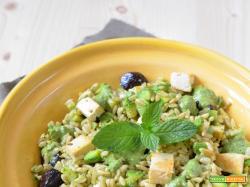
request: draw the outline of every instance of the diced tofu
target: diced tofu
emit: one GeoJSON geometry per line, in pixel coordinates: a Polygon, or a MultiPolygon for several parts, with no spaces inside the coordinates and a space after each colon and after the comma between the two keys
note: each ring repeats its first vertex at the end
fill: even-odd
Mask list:
{"type": "Polygon", "coordinates": [[[88,97],[86,98],[84,98],[78,102],[76,107],[81,111],[84,116],[93,121],[95,121],[96,117],[99,117],[104,111],[104,109],[96,102],[92,99],[88,97]]]}
{"type": "Polygon", "coordinates": [[[191,92],[192,90],[192,85],[194,81],[194,77],[186,73],[176,72],[175,72],[171,73],[171,75],[170,82],[172,87],[178,90],[180,90],[186,92],[191,92]]]}
{"type": "Polygon", "coordinates": [[[149,171],[149,183],[154,184],[165,184],[170,181],[174,172],[174,158],[173,154],[163,153],[153,153],[151,159],[151,163],[149,171]]]}
{"type": "Polygon", "coordinates": [[[66,146],[66,152],[71,156],[74,158],[77,158],[84,155],[86,153],[93,149],[94,149],[94,145],[92,143],[91,139],[88,137],[81,135],[71,141],[69,145],[66,146]]]}
{"type": "Polygon", "coordinates": [[[235,153],[223,153],[221,154],[217,154],[216,157],[215,163],[221,168],[222,168],[223,171],[228,172],[234,174],[242,174],[243,171],[244,161],[245,156],[241,154],[235,153]]]}

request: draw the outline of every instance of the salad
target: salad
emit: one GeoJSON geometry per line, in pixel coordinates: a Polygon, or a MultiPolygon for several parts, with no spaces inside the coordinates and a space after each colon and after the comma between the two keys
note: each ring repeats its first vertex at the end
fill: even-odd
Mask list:
{"type": "MultiPolygon", "coordinates": [[[[127,72],[121,76],[120,88],[114,89],[107,83],[96,83],[80,94],[77,101],[70,99],[65,104],[69,111],[61,122],[49,122],[47,131],[40,136],[39,145],[41,156],[41,163],[34,165],[31,170],[40,187],[134,187],[196,187],[201,186],[226,187],[227,183],[211,183],[208,179],[212,176],[248,175],[250,171],[250,143],[246,140],[244,133],[229,115],[226,110],[231,106],[204,85],[195,85],[195,76],[181,72],[172,72],[169,82],[162,78],[149,82],[145,76],[138,72],[127,72]]],[[[242,184],[230,183],[230,187],[239,186],[250,186],[250,184],[242,184]]]]}

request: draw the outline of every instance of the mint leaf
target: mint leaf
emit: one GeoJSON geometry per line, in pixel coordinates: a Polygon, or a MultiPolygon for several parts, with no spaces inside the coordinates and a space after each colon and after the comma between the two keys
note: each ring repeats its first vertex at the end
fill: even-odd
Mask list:
{"type": "Polygon", "coordinates": [[[162,103],[161,101],[157,101],[159,102],[151,103],[147,105],[146,106],[145,110],[142,116],[142,127],[145,129],[151,129],[151,128],[159,123],[161,114],[162,112],[162,103]]]}
{"type": "Polygon", "coordinates": [[[147,131],[142,131],[141,134],[141,141],[144,146],[149,149],[153,151],[155,151],[157,148],[160,140],[159,137],[158,137],[152,133],[151,133],[147,131]]]}
{"type": "Polygon", "coordinates": [[[129,151],[134,151],[139,148],[141,144],[140,139],[140,127],[137,125],[130,122],[113,122],[113,123],[102,128],[95,136],[92,142],[97,148],[114,152],[121,153],[125,153],[129,151]]]}
{"type": "Polygon", "coordinates": [[[191,138],[197,131],[197,127],[191,122],[187,120],[179,119],[171,119],[173,120],[169,120],[162,124],[154,127],[152,130],[156,136],[158,136],[160,139],[160,143],[163,144],[170,144],[180,142],[191,138]]]}

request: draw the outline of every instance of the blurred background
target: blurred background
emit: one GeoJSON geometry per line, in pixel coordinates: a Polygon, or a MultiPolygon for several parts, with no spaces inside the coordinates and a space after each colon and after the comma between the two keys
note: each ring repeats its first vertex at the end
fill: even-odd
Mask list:
{"type": "Polygon", "coordinates": [[[0,82],[5,81],[9,81],[27,73],[50,59],[80,43],[85,36],[94,34],[102,29],[111,18],[115,18],[124,21],[144,30],[160,38],[182,41],[202,46],[216,51],[231,58],[246,67],[250,69],[250,0],[0,0],[0,82]]]}

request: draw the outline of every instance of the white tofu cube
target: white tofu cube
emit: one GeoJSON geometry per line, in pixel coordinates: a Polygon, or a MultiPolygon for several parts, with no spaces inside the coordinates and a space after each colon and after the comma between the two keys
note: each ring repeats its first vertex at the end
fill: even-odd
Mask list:
{"type": "Polygon", "coordinates": [[[192,85],[194,81],[194,77],[186,73],[178,72],[175,72],[171,73],[171,75],[170,82],[172,87],[178,90],[180,90],[186,92],[191,92],[192,90],[192,85]]]}
{"type": "Polygon", "coordinates": [[[96,117],[99,117],[104,111],[102,107],[96,102],[92,99],[88,97],[86,98],[84,98],[78,102],[76,107],[81,111],[83,115],[92,121],[95,121],[96,117]]]}
{"type": "Polygon", "coordinates": [[[81,135],[71,141],[66,147],[66,152],[72,157],[77,159],[77,158],[94,149],[94,144],[93,146],[92,142],[91,138],[90,138],[86,136],[81,135]]]}
{"type": "Polygon", "coordinates": [[[241,154],[235,153],[221,153],[223,154],[218,154],[217,153],[215,162],[223,171],[228,172],[234,174],[242,174],[243,170],[245,156],[241,154]]]}
{"type": "Polygon", "coordinates": [[[165,184],[170,181],[174,172],[174,158],[173,154],[163,153],[153,153],[151,158],[151,162],[149,172],[149,183],[154,184],[165,184]]]}

